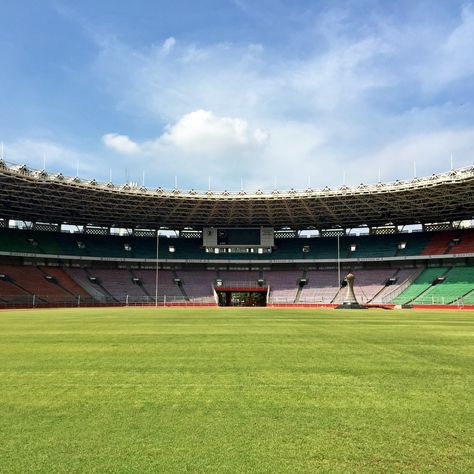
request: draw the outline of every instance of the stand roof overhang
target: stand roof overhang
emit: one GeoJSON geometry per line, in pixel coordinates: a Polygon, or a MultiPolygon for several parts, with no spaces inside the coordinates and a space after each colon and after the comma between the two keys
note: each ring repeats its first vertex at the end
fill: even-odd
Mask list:
{"type": "Polygon", "coordinates": [[[213,226],[239,227],[250,226],[268,226],[276,228],[311,229],[370,227],[390,224],[403,225],[472,219],[474,215],[474,166],[424,178],[354,187],[343,186],[337,189],[273,191],[269,192],[258,191],[253,193],[205,192],[177,190],[150,189],[129,185],[117,186],[110,183],[100,183],[29,169],[25,166],[8,165],[0,161],[0,217],[24,221],[129,228],[164,228],[177,229],[213,226]]]}

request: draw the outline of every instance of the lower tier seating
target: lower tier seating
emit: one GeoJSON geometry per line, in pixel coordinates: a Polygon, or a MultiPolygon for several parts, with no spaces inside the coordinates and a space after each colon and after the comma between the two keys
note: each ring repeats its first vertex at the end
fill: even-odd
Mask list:
{"type": "Polygon", "coordinates": [[[322,270],[320,271],[312,270],[307,272],[306,279],[307,277],[307,284],[303,287],[299,302],[306,303],[320,302],[325,304],[329,304],[333,301],[340,289],[340,283],[338,280],[338,275],[337,270],[322,270]]]}
{"type": "MultiPolygon", "coordinates": [[[[397,269],[384,268],[383,269],[360,270],[355,272],[356,276],[354,284],[354,292],[359,303],[369,303],[385,288],[385,284],[388,279],[395,276],[397,269]]],[[[342,289],[341,290],[334,301],[336,303],[342,303],[348,290],[342,289]]]]}
{"type": "Polygon", "coordinates": [[[392,278],[391,284],[385,286],[373,299],[370,303],[377,304],[385,304],[389,303],[406,288],[412,283],[413,283],[423,270],[422,268],[400,268],[392,278]]]}
{"type": "Polygon", "coordinates": [[[182,287],[189,301],[194,302],[208,303],[214,301],[214,296],[213,287],[216,277],[215,271],[211,270],[180,270],[176,272],[182,283],[182,287]]]}
{"type": "Polygon", "coordinates": [[[299,270],[273,270],[273,271],[264,271],[264,278],[270,290],[270,294],[269,296],[272,303],[294,303],[297,297],[299,286],[299,281],[303,276],[303,271],[299,270]]]}
{"type": "MultiPolygon", "coordinates": [[[[130,303],[153,303],[156,291],[156,271],[152,269],[84,268],[1,264],[0,269],[0,304],[36,298],[41,304],[67,302],[73,303],[91,302],[117,304],[130,303]]],[[[220,279],[225,287],[257,287],[266,284],[270,291],[268,296],[270,303],[340,303],[345,300],[347,289],[340,286],[337,269],[307,270],[300,269],[256,270],[199,270],[183,268],[174,270],[161,268],[158,273],[158,294],[160,301],[190,302],[215,303],[214,284],[220,279]],[[305,285],[299,284],[303,277],[306,281],[305,285]]],[[[376,268],[354,269],[355,281],[354,288],[355,294],[360,303],[385,304],[389,302],[397,304],[474,304],[474,266],[457,266],[419,268],[376,268]]],[[[343,268],[341,275],[342,280],[348,270],[343,268]]]]}
{"type": "Polygon", "coordinates": [[[60,285],[60,281],[55,278],[52,280],[47,279],[47,273],[38,267],[32,266],[27,267],[12,265],[0,265],[0,273],[6,275],[7,278],[11,285],[7,291],[11,291],[13,286],[22,290],[25,294],[36,295],[41,297],[50,296],[62,297],[71,295],[67,290],[60,285]]]}
{"type": "Polygon", "coordinates": [[[405,304],[410,303],[429,289],[434,281],[438,278],[443,276],[449,269],[445,267],[426,268],[412,284],[399,295],[392,300],[392,303],[397,304],[405,304]]]}
{"type": "Polygon", "coordinates": [[[472,291],[474,279],[474,267],[454,267],[445,274],[445,279],[439,283],[430,287],[426,292],[416,298],[411,302],[414,304],[449,304],[461,299],[472,291]]]}

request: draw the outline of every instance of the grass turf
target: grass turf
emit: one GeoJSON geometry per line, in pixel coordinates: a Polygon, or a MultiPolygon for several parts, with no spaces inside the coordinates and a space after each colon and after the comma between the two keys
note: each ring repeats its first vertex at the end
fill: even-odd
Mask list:
{"type": "Polygon", "coordinates": [[[473,472],[473,364],[474,312],[357,311],[270,309],[119,309],[0,311],[0,472],[269,472],[473,472]]]}

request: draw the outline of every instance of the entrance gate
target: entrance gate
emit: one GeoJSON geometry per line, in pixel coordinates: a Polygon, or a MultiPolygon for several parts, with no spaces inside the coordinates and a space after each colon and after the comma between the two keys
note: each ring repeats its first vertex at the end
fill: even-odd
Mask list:
{"type": "Polygon", "coordinates": [[[216,289],[218,297],[218,302],[219,306],[266,306],[268,288],[259,287],[255,288],[225,288],[221,287],[216,289]]]}

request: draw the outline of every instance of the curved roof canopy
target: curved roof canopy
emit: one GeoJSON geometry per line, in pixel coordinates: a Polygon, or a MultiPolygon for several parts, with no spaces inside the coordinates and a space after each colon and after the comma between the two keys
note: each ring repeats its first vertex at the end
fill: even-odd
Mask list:
{"type": "Polygon", "coordinates": [[[30,170],[26,166],[10,165],[0,161],[0,217],[25,221],[134,228],[164,228],[181,229],[186,227],[199,228],[207,226],[271,226],[277,228],[309,229],[346,228],[391,224],[402,225],[472,219],[474,215],[474,166],[424,178],[354,187],[343,186],[337,189],[279,191],[246,193],[182,191],[177,189],[168,191],[159,188],[155,190],[127,185],[120,186],[65,177],[61,174],[50,175],[44,171],[30,170]]]}

